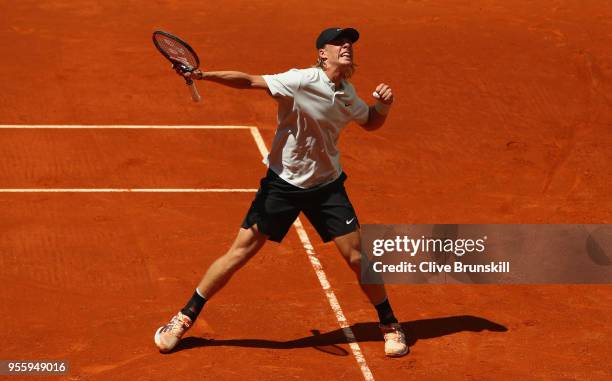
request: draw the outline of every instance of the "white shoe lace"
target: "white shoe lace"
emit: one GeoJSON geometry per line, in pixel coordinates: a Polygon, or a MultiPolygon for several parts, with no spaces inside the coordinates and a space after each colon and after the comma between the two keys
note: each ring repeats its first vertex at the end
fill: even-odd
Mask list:
{"type": "Polygon", "coordinates": [[[392,326],[393,327],[385,327],[384,330],[384,337],[385,341],[393,341],[397,343],[405,344],[405,337],[402,331],[401,332],[401,328],[392,326]]]}
{"type": "Polygon", "coordinates": [[[168,333],[174,336],[179,337],[190,327],[190,322],[189,318],[183,315],[183,319],[180,318],[181,315],[177,314],[171,320],[169,324],[164,327],[163,331],[168,333]]]}

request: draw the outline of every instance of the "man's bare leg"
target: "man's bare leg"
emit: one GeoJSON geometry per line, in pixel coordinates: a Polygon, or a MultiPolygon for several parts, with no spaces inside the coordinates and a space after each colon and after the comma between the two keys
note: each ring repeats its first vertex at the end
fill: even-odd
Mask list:
{"type": "Polygon", "coordinates": [[[169,352],[177,345],[183,335],[192,325],[201,311],[205,302],[226,285],[233,274],[248,262],[264,245],[268,237],[260,232],[255,225],[248,229],[241,228],[231,247],[225,254],[214,261],[201,280],[191,298],[183,309],[167,324],[157,330],[154,340],[161,352],[169,352]]]}
{"type": "Polygon", "coordinates": [[[256,224],[248,229],[241,228],[235,240],[230,248],[225,254],[214,261],[209,268],[199,283],[197,288],[202,295],[208,300],[221,289],[227,283],[234,273],[246,264],[264,245],[268,236],[259,232],[256,224]]]}
{"type": "Polygon", "coordinates": [[[356,275],[358,279],[360,287],[369,299],[371,303],[375,306],[383,302],[387,299],[387,296],[384,284],[362,284],[361,279],[361,255],[360,234],[359,229],[353,232],[339,237],[334,238],[334,243],[344,258],[356,275]]]}
{"type": "Polygon", "coordinates": [[[334,242],[342,255],[356,275],[358,279],[360,287],[374,306],[377,312],[380,321],[380,325],[385,342],[385,355],[392,357],[397,357],[405,355],[408,351],[405,336],[397,320],[394,315],[388,300],[384,284],[362,284],[361,275],[361,260],[362,260],[359,229],[354,232],[335,238],[334,242]]]}

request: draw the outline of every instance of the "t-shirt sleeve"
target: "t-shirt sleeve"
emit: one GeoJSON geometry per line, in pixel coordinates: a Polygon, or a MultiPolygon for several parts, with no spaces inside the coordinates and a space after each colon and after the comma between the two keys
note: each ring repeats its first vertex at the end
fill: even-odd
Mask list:
{"type": "Polygon", "coordinates": [[[369,116],[369,107],[366,102],[361,99],[362,98],[357,98],[357,100],[353,109],[353,120],[359,124],[362,125],[367,123],[369,116]]]}
{"type": "Polygon", "coordinates": [[[262,76],[268,86],[270,93],[274,96],[294,97],[295,93],[299,90],[302,76],[301,71],[297,69],[292,69],[283,73],[271,75],[264,75],[262,76]]]}

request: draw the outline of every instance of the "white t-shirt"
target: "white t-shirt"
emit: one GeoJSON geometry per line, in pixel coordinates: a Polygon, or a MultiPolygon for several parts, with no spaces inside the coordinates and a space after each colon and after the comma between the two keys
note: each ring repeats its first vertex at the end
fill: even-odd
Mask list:
{"type": "Polygon", "coordinates": [[[340,153],[336,147],[340,132],[351,120],[363,125],[367,122],[369,109],[367,104],[357,96],[354,87],[347,81],[343,81],[341,90],[337,90],[324,71],[319,68],[293,69],[281,74],[263,76],[272,95],[278,102],[278,125],[270,153],[264,161],[270,169],[290,184],[302,188],[309,188],[330,182],[338,178],[342,172],[340,164],[340,153]]]}

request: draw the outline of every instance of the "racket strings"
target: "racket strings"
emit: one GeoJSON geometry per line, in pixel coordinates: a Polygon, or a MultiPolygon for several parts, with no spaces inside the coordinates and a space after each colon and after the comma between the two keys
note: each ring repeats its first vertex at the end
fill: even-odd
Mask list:
{"type": "Polygon", "coordinates": [[[186,70],[192,70],[196,68],[199,64],[197,58],[185,47],[179,42],[166,36],[157,34],[155,37],[159,47],[168,55],[170,59],[184,65],[186,70]]]}

